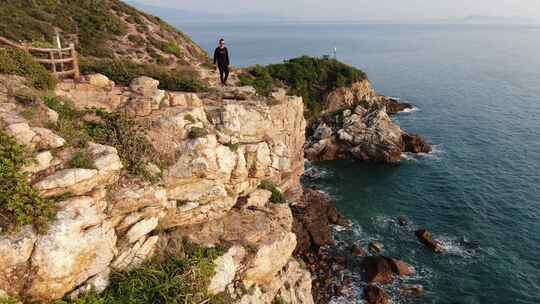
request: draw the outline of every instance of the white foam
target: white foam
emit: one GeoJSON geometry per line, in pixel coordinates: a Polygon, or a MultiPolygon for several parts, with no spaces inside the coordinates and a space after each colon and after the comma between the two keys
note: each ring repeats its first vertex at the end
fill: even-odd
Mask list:
{"type": "Polygon", "coordinates": [[[415,112],[420,111],[420,108],[414,106],[411,108],[407,108],[397,113],[402,113],[404,114],[411,113],[415,112]]]}

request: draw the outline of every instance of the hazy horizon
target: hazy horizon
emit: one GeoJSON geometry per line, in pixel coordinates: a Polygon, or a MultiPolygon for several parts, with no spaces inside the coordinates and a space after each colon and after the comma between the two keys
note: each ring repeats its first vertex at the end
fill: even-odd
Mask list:
{"type": "Polygon", "coordinates": [[[314,0],[278,0],[261,2],[240,0],[222,0],[220,6],[209,0],[188,1],[174,0],[132,0],[128,2],[159,8],[169,8],[189,13],[195,17],[200,16],[201,19],[210,19],[214,17],[235,19],[236,18],[245,19],[252,15],[254,19],[270,19],[296,21],[357,21],[361,22],[416,23],[466,22],[507,23],[540,23],[540,1],[534,0],[522,0],[517,6],[516,1],[504,0],[475,0],[473,4],[463,0],[442,0],[438,1],[418,0],[402,0],[398,2],[390,0],[369,1],[361,0],[336,0],[332,1],[314,0]]]}

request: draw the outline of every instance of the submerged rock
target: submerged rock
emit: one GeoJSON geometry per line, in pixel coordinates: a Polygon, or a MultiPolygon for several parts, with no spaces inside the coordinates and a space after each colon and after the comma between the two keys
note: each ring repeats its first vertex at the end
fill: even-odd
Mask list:
{"type": "Polygon", "coordinates": [[[420,297],[424,295],[424,289],[422,285],[405,285],[400,288],[399,293],[404,296],[411,297],[420,297]]]}
{"type": "Polygon", "coordinates": [[[420,241],[422,243],[433,251],[437,253],[441,253],[444,251],[444,247],[442,245],[439,241],[433,239],[431,232],[425,229],[420,229],[415,232],[415,234],[420,241]]]}
{"type": "Polygon", "coordinates": [[[390,303],[390,298],[388,294],[381,288],[375,285],[369,285],[364,288],[364,297],[367,303],[370,304],[386,304],[390,303]]]}

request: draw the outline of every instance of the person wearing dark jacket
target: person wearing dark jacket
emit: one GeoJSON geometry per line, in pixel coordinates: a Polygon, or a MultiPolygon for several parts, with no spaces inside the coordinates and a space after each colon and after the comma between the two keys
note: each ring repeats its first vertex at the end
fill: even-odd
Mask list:
{"type": "Polygon", "coordinates": [[[225,43],[224,39],[220,39],[219,42],[219,46],[215,49],[214,56],[214,65],[216,65],[219,70],[220,76],[220,78],[222,85],[226,85],[229,74],[229,64],[230,64],[228,51],[226,47],[225,48],[225,43]]]}

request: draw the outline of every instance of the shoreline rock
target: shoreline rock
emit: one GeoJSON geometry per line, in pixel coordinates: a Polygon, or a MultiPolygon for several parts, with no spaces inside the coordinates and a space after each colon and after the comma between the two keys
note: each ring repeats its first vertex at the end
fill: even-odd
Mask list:
{"type": "Polygon", "coordinates": [[[415,232],[415,234],[420,242],[430,249],[436,253],[440,253],[444,252],[444,248],[442,244],[438,241],[434,239],[433,238],[432,233],[425,229],[420,229],[415,232]]]}

